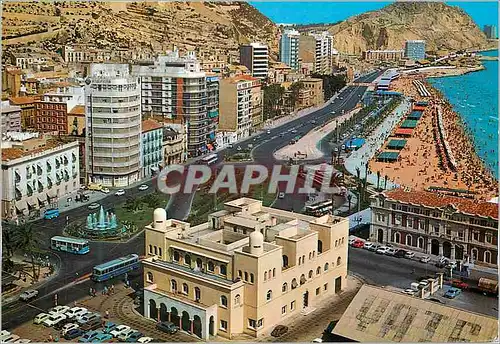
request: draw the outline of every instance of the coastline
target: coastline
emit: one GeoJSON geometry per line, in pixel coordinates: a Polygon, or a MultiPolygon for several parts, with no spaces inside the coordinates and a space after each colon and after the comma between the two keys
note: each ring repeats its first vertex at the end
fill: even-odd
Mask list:
{"type": "Polygon", "coordinates": [[[476,67],[460,67],[452,69],[436,69],[434,73],[430,72],[431,73],[422,73],[419,75],[423,75],[426,79],[429,78],[442,78],[454,76],[458,76],[465,75],[469,73],[478,72],[486,69],[486,68],[482,63],[480,66],[476,67]]]}

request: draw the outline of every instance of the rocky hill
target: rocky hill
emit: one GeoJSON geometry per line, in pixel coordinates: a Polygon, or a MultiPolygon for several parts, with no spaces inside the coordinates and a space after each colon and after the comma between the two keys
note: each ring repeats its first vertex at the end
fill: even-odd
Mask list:
{"type": "Polygon", "coordinates": [[[359,55],[362,51],[370,49],[403,49],[405,40],[418,39],[423,39],[427,41],[426,50],[457,50],[471,48],[487,48],[490,44],[483,33],[468,14],[458,7],[448,5],[438,2],[396,2],[381,9],[352,17],[342,22],[331,25],[322,25],[314,27],[309,26],[304,29],[326,29],[332,33],[334,37],[336,50],[346,53],[359,55]]]}
{"type": "Polygon", "coordinates": [[[154,51],[162,51],[176,46],[180,49],[192,50],[196,47],[206,50],[216,49],[227,50],[233,55],[237,54],[238,44],[254,41],[267,43],[272,53],[277,54],[278,46],[278,28],[266,17],[250,5],[244,2],[144,2],[122,3],[89,1],[79,2],[55,1],[56,2],[38,1],[34,2],[3,2],[3,23],[2,30],[3,46],[8,48],[33,45],[54,51],[64,44],[81,43],[92,44],[99,48],[142,48],[154,51]]]}

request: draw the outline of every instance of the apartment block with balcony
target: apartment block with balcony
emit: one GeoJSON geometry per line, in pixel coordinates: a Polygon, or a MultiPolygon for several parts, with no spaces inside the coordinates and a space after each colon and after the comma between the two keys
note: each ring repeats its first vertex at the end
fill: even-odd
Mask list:
{"type": "Polygon", "coordinates": [[[404,50],[367,50],[362,52],[362,58],[367,61],[398,61],[403,59],[404,57],[404,50]]]}
{"type": "Polygon", "coordinates": [[[196,226],[174,219],[166,219],[165,209],[155,209],[154,222],[146,227],[145,248],[147,257],[144,261],[144,316],[156,320],[171,321],[182,329],[204,340],[211,340],[215,335],[231,339],[242,333],[256,337],[268,332],[278,324],[286,324],[287,319],[320,305],[325,299],[341,292],[345,286],[347,275],[348,219],[327,215],[318,218],[262,206],[262,202],[254,199],[242,198],[225,203],[223,210],[209,214],[207,222],[196,226]]]}
{"type": "Polygon", "coordinates": [[[181,164],[185,162],[187,157],[187,135],[185,127],[182,125],[174,125],[170,124],[165,126],[163,130],[163,144],[164,166],[168,166],[174,164],[181,164]]]}
{"type": "Polygon", "coordinates": [[[312,66],[309,71],[321,74],[331,74],[334,63],[334,59],[337,52],[333,48],[333,36],[327,32],[311,32],[309,33],[300,35],[299,40],[300,49],[299,54],[302,64],[302,68],[309,69],[308,66],[312,66]]]}
{"type": "Polygon", "coordinates": [[[375,242],[388,243],[415,251],[435,256],[444,256],[453,260],[461,261],[466,266],[476,265],[496,268],[498,264],[497,257],[498,247],[498,204],[445,195],[423,191],[414,191],[408,192],[400,189],[396,189],[378,194],[371,197],[372,220],[370,231],[370,239],[375,242]]]}
{"type": "Polygon", "coordinates": [[[10,101],[2,101],[1,106],[1,127],[3,133],[8,132],[20,132],[22,128],[21,127],[21,106],[10,105],[10,101]]]}
{"type": "Polygon", "coordinates": [[[142,170],[140,175],[144,178],[153,176],[159,172],[164,165],[163,133],[163,125],[160,123],[152,119],[148,119],[143,121],[142,122],[141,127],[142,131],[141,152],[142,170]]]}
{"type": "Polygon", "coordinates": [[[280,61],[291,67],[291,70],[298,71],[299,67],[299,39],[300,35],[299,31],[286,29],[282,33],[280,39],[280,49],[279,53],[280,61]]]}
{"type": "Polygon", "coordinates": [[[21,109],[21,126],[23,130],[33,129],[34,131],[36,124],[36,102],[39,100],[34,97],[30,96],[22,96],[18,97],[13,97],[9,98],[10,104],[14,106],[19,106],[21,109]]]}
{"type": "Polygon", "coordinates": [[[139,78],[129,75],[128,64],[92,64],[90,68],[89,82],[85,89],[86,137],[86,167],[88,182],[98,183],[110,187],[123,187],[132,184],[140,179],[142,166],[140,150],[141,146],[141,94],[139,78]]]}
{"type": "Polygon", "coordinates": [[[79,189],[80,185],[79,174],[79,151],[78,142],[63,143],[51,137],[41,136],[36,133],[7,133],[9,140],[2,142],[2,218],[7,219],[22,218],[57,206],[59,199],[79,189]]]}
{"type": "Polygon", "coordinates": [[[240,63],[246,66],[250,71],[252,76],[257,78],[264,79],[268,77],[269,63],[269,59],[268,46],[258,43],[251,43],[249,44],[240,46],[240,63]]]}

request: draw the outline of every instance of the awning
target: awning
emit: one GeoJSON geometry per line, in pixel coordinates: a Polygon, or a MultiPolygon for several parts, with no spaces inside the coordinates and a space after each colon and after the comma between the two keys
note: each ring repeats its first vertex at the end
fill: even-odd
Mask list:
{"type": "Polygon", "coordinates": [[[395,135],[411,136],[413,132],[413,129],[409,128],[400,128],[395,131],[395,135]]]}
{"type": "Polygon", "coordinates": [[[27,204],[26,201],[22,200],[20,201],[16,201],[15,206],[19,211],[22,211],[26,209],[27,208],[27,204]]]}

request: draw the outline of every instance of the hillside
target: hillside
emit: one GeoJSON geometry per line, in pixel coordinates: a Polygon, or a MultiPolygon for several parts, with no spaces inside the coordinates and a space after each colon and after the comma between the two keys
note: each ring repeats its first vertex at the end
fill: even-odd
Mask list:
{"type": "Polygon", "coordinates": [[[239,43],[254,41],[267,43],[273,55],[277,55],[278,43],[278,28],[266,17],[246,2],[163,2],[103,3],[94,1],[80,2],[57,1],[53,3],[38,2],[4,3],[2,16],[3,22],[2,31],[3,45],[8,48],[31,45],[54,51],[64,44],[81,43],[88,43],[100,48],[137,48],[158,51],[170,50],[174,45],[182,49],[192,50],[196,47],[201,47],[205,50],[218,49],[230,51],[231,55],[236,56],[239,43]]]}
{"type": "Polygon", "coordinates": [[[397,2],[381,9],[352,17],[340,23],[329,25],[307,26],[308,30],[315,29],[320,30],[325,29],[331,32],[334,37],[336,50],[346,53],[359,55],[362,51],[370,49],[403,49],[405,40],[418,39],[424,39],[427,43],[426,50],[457,50],[471,48],[485,48],[491,45],[487,40],[483,32],[479,29],[470,16],[460,8],[437,2],[397,2]]]}

